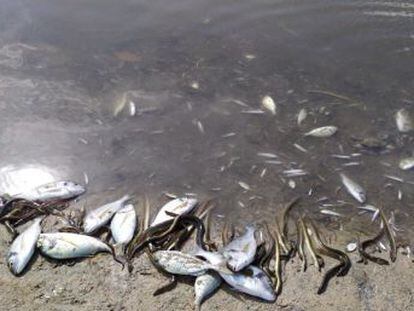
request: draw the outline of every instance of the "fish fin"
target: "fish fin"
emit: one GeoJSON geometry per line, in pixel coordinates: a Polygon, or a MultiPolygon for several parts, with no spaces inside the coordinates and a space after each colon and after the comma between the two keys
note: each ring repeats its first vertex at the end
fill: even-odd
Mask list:
{"type": "Polygon", "coordinates": [[[220,273],[226,274],[227,275],[231,275],[235,273],[229,269],[226,264],[215,265],[211,265],[210,263],[209,268],[220,273]]]}

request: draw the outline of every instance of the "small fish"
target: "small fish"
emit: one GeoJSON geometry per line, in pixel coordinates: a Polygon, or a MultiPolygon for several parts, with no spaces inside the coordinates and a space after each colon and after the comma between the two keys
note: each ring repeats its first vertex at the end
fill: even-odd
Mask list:
{"type": "Polygon", "coordinates": [[[412,157],[410,157],[402,159],[399,164],[399,168],[403,170],[409,170],[413,168],[414,168],[414,156],[412,157]]]}
{"type": "Polygon", "coordinates": [[[251,189],[249,185],[247,183],[240,181],[238,183],[240,187],[247,191],[251,189]]]}
{"type": "Polygon", "coordinates": [[[310,136],[323,138],[330,137],[336,133],[338,129],[336,126],[326,126],[322,127],[316,128],[304,134],[304,136],[310,136]]]}
{"type": "Polygon", "coordinates": [[[118,200],[104,205],[88,212],[85,217],[83,223],[83,228],[85,233],[91,233],[95,231],[108,223],[115,213],[119,210],[124,207],[125,203],[130,199],[130,195],[126,195],[118,200]]]}
{"type": "Polygon", "coordinates": [[[261,157],[268,158],[278,158],[278,156],[276,154],[267,152],[258,152],[257,155],[261,157]]]}
{"type": "Polygon", "coordinates": [[[225,274],[220,274],[224,281],[228,284],[234,289],[240,292],[245,293],[252,296],[260,298],[267,301],[276,301],[276,295],[273,289],[272,283],[268,276],[259,268],[251,265],[244,270],[243,273],[225,274]]]}
{"type": "Polygon", "coordinates": [[[269,111],[274,115],[276,115],[276,105],[273,99],[268,95],[267,95],[262,98],[262,106],[269,111]]]}
{"type": "Polygon", "coordinates": [[[129,110],[130,116],[135,116],[136,114],[136,106],[134,102],[132,101],[130,101],[129,104],[129,110]]]}
{"type": "Polygon", "coordinates": [[[96,238],[81,234],[61,232],[55,233],[44,233],[39,236],[37,243],[37,245],[43,255],[55,259],[70,259],[75,258],[88,257],[100,252],[107,252],[112,253],[111,249],[108,245],[96,238]]]}
{"type": "Polygon", "coordinates": [[[307,117],[307,110],[304,108],[302,108],[299,112],[297,118],[297,124],[300,126],[302,123],[307,117]]]}
{"type": "Polygon", "coordinates": [[[82,186],[74,182],[70,181],[58,181],[45,184],[29,190],[26,192],[20,193],[12,196],[12,198],[16,198],[23,199],[30,201],[44,202],[48,202],[58,200],[65,200],[72,199],[81,195],[87,190],[82,186]]]}
{"type": "Polygon", "coordinates": [[[206,262],[192,255],[184,253],[179,251],[171,250],[160,250],[153,253],[153,259],[157,266],[169,273],[179,275],[195,276],[199,276],[205,274],[208,270],[212,270],[226,274],[230,273],[226,268],[206,262]]]}
{"type": "Polygon", "coordinates": [[[366,193],[364,189],[358,184],[343,173],[341,173],[340,176],[342,182],[349,194],[351,194],[358,202],[363,203],[366,201],[366,193]]]}
{"type": "Polygon", "coordinates": [[[253,262],[255,255],[257,247],[257,242],[255,238],[255,234],[256,228],[252,225],[248,225],[244,234],[241,236],[232,240],[229,244],[224,247],[221,252],[227,260],[227,263],[231,270],[236,272],[241,270],[253,262]]]}
{"type": "Polygon", "coordinates": [[[202,275],[201,275],[196,278],[194,286],[195,294],[195,299],[194,303],[197,310],[201,310],[201,305],[204,300],[220,287],[222,280],[218,274],[214,272],[208,272],[202,275]]]}
{"type": "Polygon", "coordinates": [[[136,213],[133,204],[128,204],[116,212],[112,219],[110,227],[112,236],[117,244],[126,245],[132,240],[136,228],[137,222],[136,213]]]}
{"type": "Polygon", "coordinates": [[[37,218],[28,228],[19,235],[16,238],[12,243],[10,249],[7,254],[6,260],[9,268],[13,274],[17,275],[21,273],[24,269],[30,260],[34,253],[36,245],[36,242],[41,232],[41,222],[43,218],[37,218]]]}
{"type": "Polygon", "coordinates": [[[413,119],[408,110],[403,108],[403,109],[398,110],[396,114],[395,115],[396,124],[399,131],[404,133],[412,131],[414,128],[414,123],[413,119]]]}
{"type": "Polygon", "coordinates": [[[264,111],[259,109],[252,109],[248,110],[245,110],[241,111],[241,113],[246,114],[264,114],[264,111]]]}
{"type": "Polygon", "coordinates": [[[173,217],[167,214],[167,212],[178,215],[182,215],[186,214],[190,212],[194,209],[198,202],[195,198],[185,197],[180,197],[182,198],[177,198],[165,204],[160,210],[150,226],[151,227],[155,226],[161,223],[172,219],[173,217]]]}

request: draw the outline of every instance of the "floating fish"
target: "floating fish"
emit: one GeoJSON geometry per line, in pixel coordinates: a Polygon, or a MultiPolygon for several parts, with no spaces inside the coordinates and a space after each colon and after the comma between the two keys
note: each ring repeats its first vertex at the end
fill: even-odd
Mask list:
{"type": "Polygon", "coordinates": [[[161,223],[172,219],[174,217],[167,214],[167,212],[178,215],[182,215],[186,214],[190,212],[194,209],[198,202],[195,198],[185,197],[177,198],[165,204],[160,210],[150,226],[151,227],[155,226],[161,223]]]}
{"type": "Polygon", "coordinates": [[[299,112],[297,118],[297,124],[300,126],[302,123],[307,117],[307,110],[304,108],[302,108],[299,112]]]}
{"type": "Polygon", "coordinates": [[[227,274],[220,274],[224,281],[228,284],[234,289],[240,292],[245,293],[252,296],[260,298],[267,301],[276,301],[276,295],[273,289],[272,283],[268,276],[259,268],[252,265],[248,267],[241,273],[227,274]]]}
{"type": "Polygon", "coordinates": [[[17,275],[21,273],[24,269],[30,260],[34,253],[36,245],[37,240],[41,232],[41,222],[43,218],[42,217],[34,220],[33,224],[32,224],[24,231],[19,235],[16,238],[12,243],[10,249],[7,254],[6,260],[9,268],[13,274],[17,275]]]}
{"type": "Polygon", "coordinates": [[[330,137],[336,133],[338,129],[336,126],[326,126],[322,127],[316,128],[304,134],[304,136],[310,136],[323,138],[330,137]]]}
{"type": "Polygon", "coordinates": [[[195,276],[199,276],[205,274],[209,270],[214,270],[218,272],[225,274],[232,273],[224,266],[220,266],[209,263],[202,260],[192,255],[184,253],[179,251],[171,250],[160,250],[153,253],[153,259],[157,266],[169,273],[179,275],[195,276]]]}
{"type": "Polygon", "coordinates": [[[195,293],[195,299],[194,303],[197,310],[201,310],[201,305],[204,300],[220,287],[222,280],[220,276],[215,272],[210,271],[206,273],[197,277],[195,281],[194,287],[195,293]]]}
{"type": "Polygon", "coordinates": [[[110,227],[112,236],[117,244],[126,245],[132,240],[136,227],[137,222],[136,213],[133,204],[128,204],[124,206],[124,207],[117,211],[112,219],[110,227]]]}
{"type": "Polygon", "coordinates": [[[358,184],[343,173],[341,173],[340,176],[342,182],[349,194],[351,194],[358,202],[363,203],[366,201],[366,193],[364,189],[358,184]]]}
{"type": "Polygon", "coordinates": [[[44,233],[39,236],[37,243],[37,245],[43,255],[55,259],[67,259],[87,257],[91,256],[99,252],[107,252],[112,253],[111,249],[108,245],[96,238],[81,234],[61,232],[54,233],[44,233]]]}
{"type": "Polygon", "coordinates": [[[227,263],[231,270],[236,272],[241,270],[253,262],[256,252],[257,247],[257,243],[255,238],[255,234],[256,228],[252,225],[248,225],[250,226],[246,226],[246,232],[241,236],[232,240],[229,244],[224,247],[221,252],[227,260],[227,263]]]}
{"type": "Polygon", "coordinates": [[[414,168],[414,156],[412,157],[410,157],[402,159],[399,164],[399,168],[403,170],[409,170],[413,168],[414,168]]]}
{"type": "Polygon", "coordinates": [[[413,118],[408,110],[403,108],[403,109],[398,110],[396,114],[395,113],[395,118],[397,127],[400,132],[408,132],[413,130],[414,128],[414,122],[413,118]]]}
{"type": "Polygon", "coordinates": [[[118,200],[104,205],[88,212],[85,217],[83,223],[83,228],[85,233],[91,233],[95,231],[103,226],[107,224],[114,214],[122,208],[123,208],[126,202],[131,199],[129,195],[126,195],[118,200]]]}
{"type": "Polygon", "coordinates": [[[47,202],[61,200],[65,200],[72,199],[81,195],[87,190],[82,186],[74,182],[70,181],[58,181],[45,184],[29,190],[26,192],[20,193],[12,196],[13,199],[24,199],[30,201],[43,202],[47,202]]]}
{"type": "Polygon", "coordinates": [[[274,115],[276,115],[276,105],[273,99],[268,95],[267,95],[262,98],[262,106],[269,111],[274,115]]]}

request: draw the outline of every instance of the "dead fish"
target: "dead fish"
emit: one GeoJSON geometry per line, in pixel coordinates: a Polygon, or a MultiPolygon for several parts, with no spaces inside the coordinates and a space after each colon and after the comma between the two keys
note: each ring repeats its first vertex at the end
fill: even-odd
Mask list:
{"type": "Polygon", "coordinates": [[[324,126],[322,127],[316,128],[304,134],[304,136],[308,136],[324,138],[329,137],[333,135],[337,132],[338,128],[335,126],[324,126]]]}
{"type": "Polygon", "coordinates": [[[137,219],[135,210],[133,204],[128,204],[116,212],[111,222],[111,227],[110,225],[111,233],[113,238],[117,244],[126,245],[132,240],[136,227],[137,223],[137,219]]]}
{"type": "Polygon", "coordinates": [[[349,194],[351,194],[358,202],[363,203],[366,201],[366,193],[364,189],[358,184],[343,173],[340,174],[341,180],[342,182],[349,194]]]}
{"type": "Polygon", "coordinates": [[[194,289],[195,291],[195,300],[194,302],[196,310],[201,310],[201,305],[204,300],[220,287],[222,280],[220,276],[216,273],[211,271],[197,277],[195,281],[194,289]]]}
{"type": "Polygon", "coordinates": [[[13,199],[24,199],[29,201],[44,202],[48,202],[58,200],[65,200],[72,199],[81,195],[87,190],[82,186],[74,182],[70,181],[58,181],[45,184],[29,190],[26,192],[20,193],[12,196],[13,199]]]}
{"type": "Polygon", "coordinates": [[[257,267],[253,266],[248,266],[243,272],[231,274],[220,274],[224,281],[228,284],[234,289],[240,292],[268,301],[276,301],[276,295],[273,289],[272,283],[271,281],[264,271],[257,267]]]}
{"type": "Polygon", "coordinates": [[[241,236],[232,240],[229,244],[224,247],[221,251],[224,256],[227,260],[227,263],[231,270],[236,272],[241,270],[253,262],[255,255],[257,247],[257,243],[255,237],[255,226],[251,225],[248,225],[244,234],[241,236]]]}
{"type": "Polygon", "coordinates": [[[398,110],[396,114],[395,113],[395,118],[397,127],[400,132],[408,132],[413,130],[414,128],[414,123],[413,119],[408,110],[403,108],[403,109],[398,110]]]}
{"type": "Polygon", "coordinates": [[[307,110],[304,108],[302,108],[299,112],[297,118],[297,124],[300,126],[302,123],[307,117],[307,110]]]}
{"type": "Polygon", "coordinates": [[[91,256],[99,252],[107,252],[112,253],[111,249],[108,245],[96,238],[81,234],[61,232],[54,233],[44,233],[39,236],[37,243],[37,245],[43,255],[55,259],[68,259],[86,257],[91,256]]]}
{"type": "Polygon", "coordinates": [[[30,260],[34,253],[36,245],[37,240],[41,232],[41,222],[43,218],[42,217],[34,220],[33,224],[32,224],[25,230],[19,235],[16,238],[12,243],[6,257],[7,264],[12,273],[16,275],[20,274],[24,269],[30,260]]]}
{"type": "Polygon", "coordinates": [[[247,183],[240,181],[238,183],[240,187],[247,191],[251,189],[249,185],[247,183]]]}
{"type": "Polygon", "coordinates": [[[208,270],[212,270],[226,274],[230,273],[226,268],[206,262],[190,254],[187,254],[180,251],[170,250],[160,250],[153,253],[153,259],[156,265],[164,270],[169,273],[179,275],[195,276],[199,276],[205,274],[208,270]]]}
{"type": "Polygon", "coordinates": [[[273,99],[268,95],[267,95],[262,98],[262,106],[269,111],[274,115],[276,115],[276,105],[273,99]]]}
{"type": "Polygon", "coordinates": [[[402,159],[399,164],[399,168],[403,170],[409,170],[413,168],[414,168],[414,156],[412,157],[410,157],[402,159]]]}
{"type": "Polygon", "coordinates": [[[95,231],[108,223],[114,214],[122,208],[123,208],[126,202],[131,199],[129,195],[125,195],[120,199],[110,203],[108,203],[91,211],[88,212],[85,217],[83,223],[83,228],[85,233],[91,233],[95,231]]]}
{"type": "Polygon", "coordinates": [[[168,213],[179,215],[183,215],[188,213],[192,211],[195,207],[198,202],[195,198],[183,197],[181,198],[177,198],[165,204],[160,210],[150,226],[151,227],[155,226],[161,223],[172,219],[173,217],[167,214],[168,213]]]}

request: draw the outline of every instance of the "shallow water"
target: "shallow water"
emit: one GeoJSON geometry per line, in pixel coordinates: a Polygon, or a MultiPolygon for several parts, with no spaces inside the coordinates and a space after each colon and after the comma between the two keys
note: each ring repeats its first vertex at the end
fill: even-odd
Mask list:
{"type": "Polygon", "coordinates": [[[397,131],[393,114],[400,108],[414,109],[414,20],[414,5],[409,3],[352,1],[177,1],[100,0],[60,2],[48,0],[30,1],[0,0],[0,151],[0,191],[12,194],[54,179],[71,179],[88,183],[87,205],[92,206],[130,192],[139,198],[146,193],[156,205],[162,202],[162,192],[194,193],[202,197],[215,197],[219,199],[218,215],[227,215],[237,221],[270,220],[284,203],[299,194],[304,198],[297,214],[305,213],[335,229],[343,229],[353,235],[370,231],[369,216],[358,216],[357,202],[343,191],[336,192],[340,184],[338,171],[344,171],[367,189],[369,204],[383,205],[388,216],[395,211],[396,225],[404,231],[400,235],[405,238],[411,237],[414,174],[397,168],[400,158],[413,152],[413,133],[402,134],[397,131]],[[380,154],[361,151],[355,139],[368,137],[382,138],[390,148],[380,154]],[[340,130],[331,138],[310,138],[302,135],[311,129],[322,125],[336,125],[340,130]],[[276,116],[265,110],[260,114],[243,113],[261,108],[261,98],[266,95],[272,96],[277,106],[276,116]],[[320,214],[321,198],[326,196],[329,209],[344,215],[340,218],[320,214]],[[282,171],[299,167],[310,173],[303,177],[287,178],[282,171]],[[300,127],[295,120],[301,108],[307,108],[308,116],[300,127]],[[330,155],[362,153],[348,160],[335,159],[330,155]],[[384,178],[385,174],[402,177],[403,183],[384,178]],[[261,157],[260,152],[277,154],[275,159],[261,157]],[[320,91],[336,93],[340,97],[320,93],[320,91]],[[343,166],[350,162],[357,162],[357,166],[343,166]]]}

